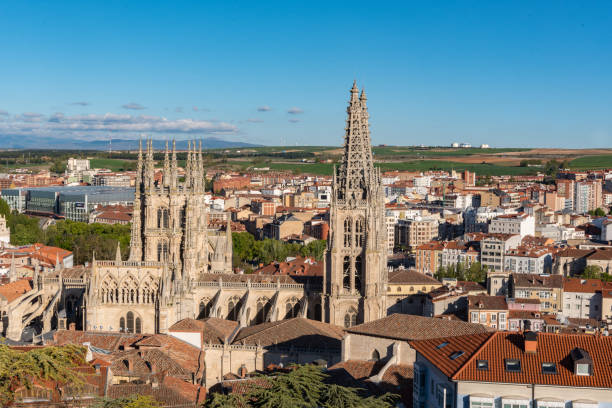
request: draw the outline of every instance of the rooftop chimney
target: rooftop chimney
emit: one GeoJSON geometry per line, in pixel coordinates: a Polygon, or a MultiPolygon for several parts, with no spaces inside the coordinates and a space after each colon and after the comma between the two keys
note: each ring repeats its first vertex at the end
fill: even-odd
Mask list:
{"type": "Polygon", "coordinates": [[[525,353],[531,353],[535,354],[537,351],[537,332],[527,331],[524,334],[524,349],[525,353]]]}

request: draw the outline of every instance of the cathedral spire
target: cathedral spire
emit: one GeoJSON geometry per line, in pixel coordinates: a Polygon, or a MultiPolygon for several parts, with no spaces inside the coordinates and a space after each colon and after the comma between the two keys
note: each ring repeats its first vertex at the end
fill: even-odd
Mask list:
{"type": "Polygon", "coordinates": [[[192,173],[191,151],[191,140],[189,140],[188,143],[187,155],[186,159],[185,174],[185,185],[188,189],[191,183],[192,173]]]}
{"type": "Polygon", "coordinates": [[[122,260],[121,252],[120,243],[118,240],[117,243],[116,254],[115,261],[117,264],[121,262],[122,260]]]}
{"type": "Polygon", "coordinates": [[[367,198],[372,189],[377,177],[373,177],[375,172],[373,165],[369,127],[365,90],[360,95],[355,81],[350,92],[350,99],[347,114],[346,130],[344,144],[344,152],[341,164],[337,171],[336,177],[337,185],[337,199],[353,201],[367,198]]]}
{"type": "Polygon", "coordinates": [[[165,149],[164,162],[163,179],[163,183],[164,187],[169,185],[170,175],[169,152],[169,147],[168,140],[166,140],[165,149]]]}
{"type": "Polygon", "coordinates": [[[170,176],[170,184],[171,188],[176,188],[176,184],[178,176],[177,173],[177,166],[176,145],[176,141],[177,140],[173,139],[172,144],[172,152],[170,176]]]}
{"type": "Polygon", "coordinates": [[[145,187],[152,188],[154,183],[154,165],[153,156],[153,140],[148,138],[147,145],[147,151],[145,163],[145,187]]]}

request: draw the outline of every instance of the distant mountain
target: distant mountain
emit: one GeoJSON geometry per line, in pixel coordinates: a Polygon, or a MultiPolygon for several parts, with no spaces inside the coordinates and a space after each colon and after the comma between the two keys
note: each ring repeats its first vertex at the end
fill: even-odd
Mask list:
{"type": "MultiPolygon", "coordinates": [[[[0,149],[50,149],[83,150],[109,150],[109,140],[90,140],[92,141],[66,138],[58,138],[31,136],[26,137],[10,135],[0,135],[0,149]]],[[[203,149],[217,149],[243,147],[258,147],[262,145],[240,142],[228,141],[214,137],[202,138],[203,149]]],[[[139,143],[137,139],[112,139],[112,150],[124,150],[137,149],[139,143]]],[[[165,148],[165,140],[154,140],[153,144],[155,149],[161,149],[165,148]]],[[[188,142],[183,140],[179,141],[177,139],[176,145],[178,149],[182,150],[187,148],[188,142]]]]}

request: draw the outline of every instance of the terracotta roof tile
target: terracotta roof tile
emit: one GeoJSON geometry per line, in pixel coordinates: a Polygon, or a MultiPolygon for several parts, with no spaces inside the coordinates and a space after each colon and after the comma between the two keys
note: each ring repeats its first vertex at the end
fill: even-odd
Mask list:
{"type": "Polygon", "coordinates": [[[269,322],[241,329],[233,342],[235,344],[240,344],[268,346],[272,345],[301,347],[305,348],[328,349],[339,349],[341,346],[341,341],[344,331],[341,327],[314,320],[303,318],[294,318],[273,322],[269,322]]]}
{"type": "Polygon", "coordinates": [[[20,279],[0,286],[0,297],[3,297],[9,303],[18,298],[24,294],[32,290],[32,283],[30,279],[20,279]]]}
{"type": "Polygon", "coordinates": [[[458,336],[468,334],[487,332],[487,328],[481,325],[460,321],[432,318],[413,315],[401,314],[392,314],[392,315],[370,322],[359,325],[346,329],[347,332],[372,336],[404,340],[410,340],[434,338],[445,336],[458,336]]]}
{"type": "Polygon", "coordinates": [[[535,353],[525,353],[523,333],[495,332],[490,334],[453,337],[455,338],[410,342],[413,347],[448,376],[456,380],[473,381],[492,383],[499,382],[509,383],[555,385],[581,387],[610,388],[612,373],[612,338],[602,336],[544,333],[535,333],[537,340],[537,349],[535,353]],[[575,375],[570,352],[577,348],[587,351],[593,362],[593,374],[589,376],[575,375]],[[518,359],[522,367],[520,372],[508,372],[505,368],[505,359],[518,359]],[[557,374],[542,374],[542,365],[545,361],[555,363],[557,374]],[[487,360],[489,370],[478,370],[476,360],[487,360]],[[452,361],[448,356],[455,350],[464,350],[464,355],[452,361]],[[436,348],[443,341],[450,343],[441,349],[436,348]]]}
{"type": "Polygon", "coordinates": [[[388,278],[390,284],[414,284],[441,285],[440,281],[436,279],[412,269],[400,269],[389,273],[388,278]]]}

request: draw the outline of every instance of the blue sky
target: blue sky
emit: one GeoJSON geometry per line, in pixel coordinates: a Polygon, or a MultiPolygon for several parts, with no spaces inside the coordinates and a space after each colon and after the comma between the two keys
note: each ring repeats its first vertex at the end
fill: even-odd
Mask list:
{"type": "Polygon", "coordinates": [[[159,138],[217,137],[263,144],[337,145],[342,143],[346,104],[353,79],[368,92],[373,143],[446,145],[454,141],[503,146],[574,147],[612,147],[612,2],[501,1],[421,2],[351,2],[59,1],[6,1],[0,7],[0,134],[71,136],[77,138],[132,138],[142,133],[159,138]]]}

